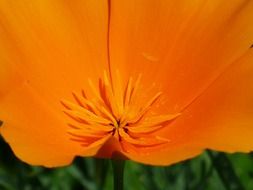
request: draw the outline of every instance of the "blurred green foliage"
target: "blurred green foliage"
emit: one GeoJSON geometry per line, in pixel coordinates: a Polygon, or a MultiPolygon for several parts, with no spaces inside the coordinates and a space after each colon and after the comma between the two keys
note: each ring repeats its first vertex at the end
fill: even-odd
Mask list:
{"type": "MultiPolygon", "coordinates": [[[[125,165],[125,171],[124,184],[125,190],[245,190],[253,190],[253,154],[237,154],[229,155],[222,153],[207,151],[201,155],[191,160],[186,161],[166,167],[156,167],[139,164],[128,160],[125,165]]],[[[0,141],[0,190],[109,190],[113,189],[113,177],[111,164],[109,160],[86,158],[77,158],[72,165],[66,167],[50,169],[39,167],[30,166],[16,159],[9,147],[1,138],[0,141]]]]}

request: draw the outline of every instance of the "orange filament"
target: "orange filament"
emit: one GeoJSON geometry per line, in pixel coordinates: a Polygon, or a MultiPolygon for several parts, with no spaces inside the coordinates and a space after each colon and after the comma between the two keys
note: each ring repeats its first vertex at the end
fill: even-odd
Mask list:
{"type": "Polygon", "coordinates": [[[98,90],[91,80],[88,81],[93,94],[92,99],[87,97],[83,90],[81,94],[73,93],[72,94],[75,100],[75,103],[65,100],[60,101],[67,108],[63,111],[74,121],[69,125],[71,129],[67,132],[71,135],[71,139],[78,142],[86,148],[92,148],[101,145],[113,136],[117,138],[124,151],[128,151],[125,145],[131,145],[127,147],[143,147],[141,148],[150,147],[155,147],[168,142],[170,140],[154,135],[154,132],[166,126],[167,122],[171,121],[179,116],[180,114],[151,115],[150,111],[161,95],[161,92],[156,93],[143,104],[142,101],[138,101],[142,92],[140,89],[141,74],[134,83],[133,77],[130,77],[124,90],[122,85],[119,72],[117,72],[115,82],[113,85],[105,71],[103,78],[99,78],[99,86],[98,90]]]}

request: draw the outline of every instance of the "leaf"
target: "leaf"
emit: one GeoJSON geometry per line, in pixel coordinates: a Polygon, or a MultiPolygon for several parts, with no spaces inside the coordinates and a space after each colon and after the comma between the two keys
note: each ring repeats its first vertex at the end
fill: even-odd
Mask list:
{"type": "Polygon", "coordinates": [[[245,190],[245,189],[242,184],[239,177],[236,174],[234,170],[233,166],[230,161],[227,157],[225,153],[218,153],[210,151],[207,151],[210,158],[213,164],[213,165],[217,172],[224,185],[227,190],[245,190]]]}

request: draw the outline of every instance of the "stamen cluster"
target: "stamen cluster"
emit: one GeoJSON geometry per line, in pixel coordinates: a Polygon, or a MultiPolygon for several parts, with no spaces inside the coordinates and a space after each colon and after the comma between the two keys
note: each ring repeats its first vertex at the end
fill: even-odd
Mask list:
{"type": "Polygon", "coordinates": [[[170,140],[154,135],[154,132],[166,126],[167,122],[171,121],[180,115],[179,113],[162,115],[152,115],[148,114],[152,107],[158,100],[162,93],[158,92],[150,98],[144,104],[137,101],[142,92],[140,90],[140,86],[141,74],[134,83],[132,76],[130,77],[124,90],[120,78],[119,72],[117,72],[116,80],[112,82],[105,71],[103,77],[99,81],[98,90],[90,79],[89,82],[93,95],[91,99],[87,97],[84,91],[80,94],[72,93],[75,100],[75,102],[71,102],[66,100],[62,100],[62,103],[66,109],[64,111],[74,122],[68,125],[72,128],[68,131],[71,136],[71,139],[78,142],[86,148],[92,148],[100,145],[106,142],[109,138],[113,137],[117,138],[124,151],[129,151],[129,148],[124,147],[132,147],[132,149],[158,146],[168,142],[170,140]]]}

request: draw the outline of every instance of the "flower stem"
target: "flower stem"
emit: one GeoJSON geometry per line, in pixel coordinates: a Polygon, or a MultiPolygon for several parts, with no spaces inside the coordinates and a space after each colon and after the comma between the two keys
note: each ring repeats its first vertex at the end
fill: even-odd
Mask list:
{"type": "Polygon", "coordinates": [[[114,183],[114,190],[123,190],[124,174],[124,169],[125,161],[123,160],[118,160],[114,159],[116,160],[112,160],[113,173],[114,183]]]}

